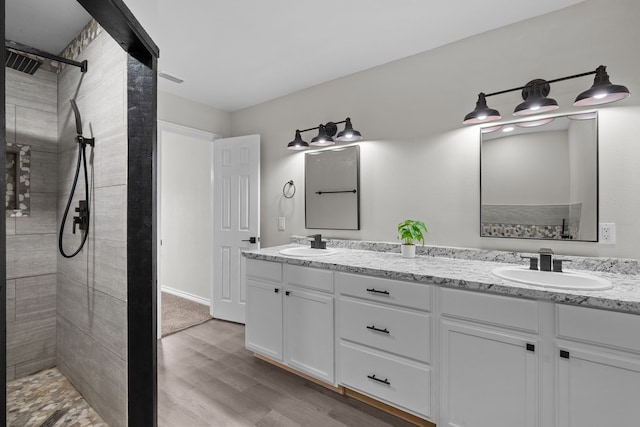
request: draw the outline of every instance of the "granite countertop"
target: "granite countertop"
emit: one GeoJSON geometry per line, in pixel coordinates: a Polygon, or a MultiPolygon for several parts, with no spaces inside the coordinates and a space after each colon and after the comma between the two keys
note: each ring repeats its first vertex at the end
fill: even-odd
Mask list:
{"type": "Polygon", "coordinates": [[[400,280],[433,284],[446,287],[488,292],[497,294],[591,307],[631,313],[640,314],[640,275],[589,271],[589,274],[607,279],[614,285],[612,289],[601,291],[570,290],[546,288],[516,283],[496,277],[491,272],[494,268],[509,265],[526,265],[524,261],[519,264],[507,264],[503,262],[483,261],[436,256],[420,255],[413,259],[402,258],[399,253],[340,248],[331,248],[337,253],[319,257],[284,256],[278,252],[283,249],[303,246],[293,244],[242,252],[247,258],[284,263],[308,267],[321,268],[400,280]]]}

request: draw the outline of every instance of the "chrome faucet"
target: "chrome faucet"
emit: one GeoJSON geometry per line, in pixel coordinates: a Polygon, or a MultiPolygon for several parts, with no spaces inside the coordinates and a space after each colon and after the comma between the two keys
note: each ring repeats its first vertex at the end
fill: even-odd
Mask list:
{"type": "Polygon", "coordinates": [[[548,248],[541,248],[538,252],[540,256],[540,271],[551,271],[552,269],[552,257],[553,253],[552,249],[548,248]]]}
{"type": "Polygon", "coordinates": [[[313,235],[307,236],[314,239],[311,242],[311,248],[318,249],[326,249],[326,242],[324,242],[323,243],[321,234],[317,234],[313,235]]]}

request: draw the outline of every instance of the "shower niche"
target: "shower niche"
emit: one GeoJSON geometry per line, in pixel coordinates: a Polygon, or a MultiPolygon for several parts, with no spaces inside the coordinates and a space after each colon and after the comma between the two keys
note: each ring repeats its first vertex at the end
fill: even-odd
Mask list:
{"type": "Polygon", "coordinates": [[[7,217],[20,217],[29,216],[30,210],[30,186],[31,164],[31,147],[28,145],[20,145],[7,142],[5,151],[6,153],[6,189],[5,208],[7,217]]]}

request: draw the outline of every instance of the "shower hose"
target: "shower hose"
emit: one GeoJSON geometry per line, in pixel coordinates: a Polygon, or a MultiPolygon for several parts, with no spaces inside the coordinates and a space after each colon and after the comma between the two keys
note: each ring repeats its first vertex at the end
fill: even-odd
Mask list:
{"type": "MultiPolygon", "coordinates": [[[[78,254],[82,249],[87,239],[89,232],[89,227],[90,213],[89,208],[90,204],[89,193],[89,186],[85,148],[87,143],[81,135],[78,135],[78,155],[74,179],[62,219],[60,228],[58,245],[61,255],[66,258],[71,258],[78,254]],[[67,216],[70,208],[77,184],[81,165],[82,164],[84,171],[85,190],[86,212],[86,221],[81,228],[85,228],[79,248],[74,252],[69,254],[64,251],[63,244],[63,234],[67,216]]],[[[75,223],[74,225],[74,234],[75,232],[75,223]]]]}

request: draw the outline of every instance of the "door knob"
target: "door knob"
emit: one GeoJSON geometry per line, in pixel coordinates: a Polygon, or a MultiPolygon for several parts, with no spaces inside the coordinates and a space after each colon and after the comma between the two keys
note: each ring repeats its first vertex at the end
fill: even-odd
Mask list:
{"type": "Polygon", "coordinates": [[[252,244],[258,243],[256,242],[260,240],[260,237],[251,237],[248,239],[242,240],[240,240],[244,242],[248,242],[252,244]]]}

